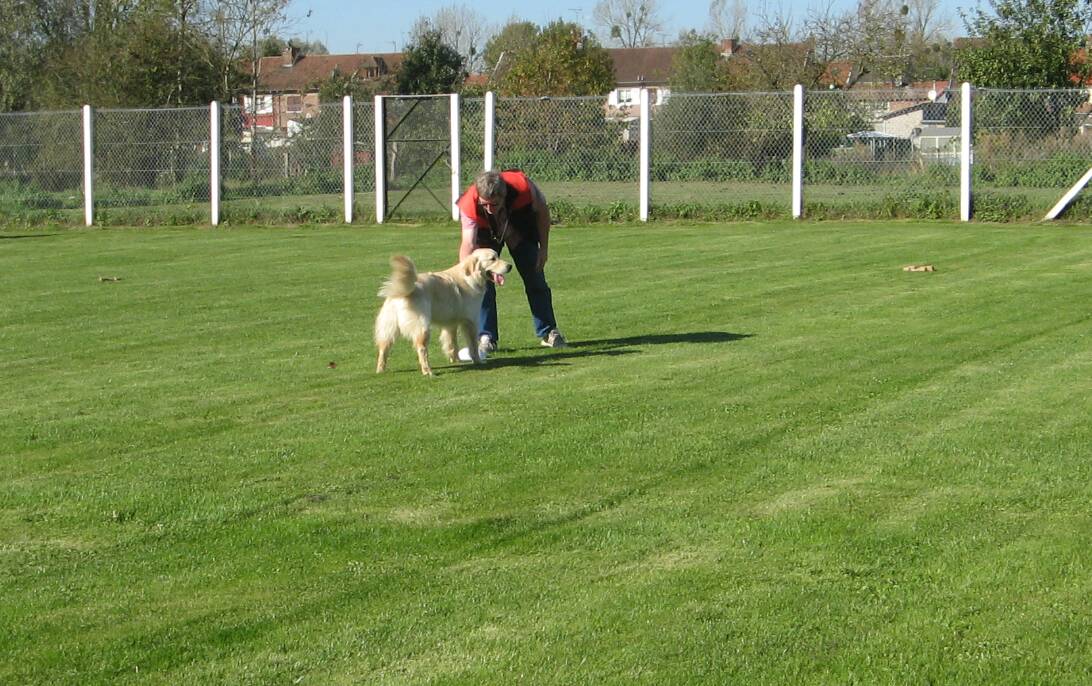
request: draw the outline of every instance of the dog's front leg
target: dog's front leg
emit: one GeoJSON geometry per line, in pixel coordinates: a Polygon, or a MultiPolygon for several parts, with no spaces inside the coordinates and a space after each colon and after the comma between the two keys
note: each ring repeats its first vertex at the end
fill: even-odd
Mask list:
{"type": "Polygon", "coordinates": [[[418,356],[421,373],[427,376],[434,376],[433,372],[429,363],[428,354],[429,333],[427,330],[422,333],[415,335],[413,340],[418,356]]]}

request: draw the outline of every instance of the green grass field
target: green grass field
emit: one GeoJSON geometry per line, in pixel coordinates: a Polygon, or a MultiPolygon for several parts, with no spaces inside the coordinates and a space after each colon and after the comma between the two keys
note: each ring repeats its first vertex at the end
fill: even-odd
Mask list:
{"type": "Polygon", "coordinates": [[[390,254],[409,253],[424,269],[446,268],[457,251],[456,226],[0,231],[0,655],[0,683],[11,684],[926,684],[1089,684],[1092,678],[1092,342],[1092,227],[1068,226],[780,222],[760,224],[557,227],[548,270],[569,350],[545,350],[533,338],[518,276],[501,291],[502,350],[483,367],[448,366],[433,343],[438,377],[422,378],[407,343],[396,348],[391,373],[375,375],[370,330],[390,254]],[[903,264],[935,264],[935,273],[904,273],[903,264]]]}

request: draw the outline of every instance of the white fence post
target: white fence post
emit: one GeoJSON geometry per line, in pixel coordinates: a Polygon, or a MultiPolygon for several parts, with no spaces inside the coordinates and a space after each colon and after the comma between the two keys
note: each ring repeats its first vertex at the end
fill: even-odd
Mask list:
{"type": "Polygon", "coordinates": [[[343,99],[343,175],[344,197],[344,222],[351,225],[353,218],[354,182],[354,148],[353,125],[353,106],[352,95],[345,95],[343,99]]]}
{"type": "Polygon", "coordinates": [[[375,160],[375,207],[377,224],[382,224],[385,218],[386,206],[385,148],[386,144],[385,119],[385,105],[383,96],[377,94],[374,98],[375,160]]]}
{"type": "Polygon", "coordinates": [[[485,95],[484,126],[484,151],[483,170],[490,170],[494,168],[495,114],[495,96],[492,91],[488,91],[485,95]]]}
{"type": "Polygon", "coordinates": [[[802,84],[795,84],[793,91],[794,98],[793,111],[793,147],[792,170],[792,215],[795,220],[803,217],[803,166],[804,144],[804,90],[802,84]]]}
{"type": "Polygon", "coordinates": [[[453,220],[459,221],[459,209],[456,204],[460,195],[461,171],[460,167],[461,155],[460,120],[460,95],[454,92],[450,97],[450,135],[451,157],[451,215],[453,220]]]}
{"type": "Polygon", "coordinates": [[[210,154],[210,222],[213,227],[218,226],[220,221],[221,177],[221,114],[220,103],[214,100],[210,104],[210,134],[209,138],[210,154]]]}
{"type": "Polygon", "coordinates": [[[89,105],[84,105],[83,110],[83,159],[84,181],[83,188],[84,192],[85,226],[92,226],[94,219],[94,202],[93,198],[94,182],[94,170],[93,161],[94,157],[93,144],[93,111],[89,105]]]}
{"type": "Polygon", "coordinates": [[[650,94],[648,88],[640,88],[639,169],[639,217],[641,222],[647,222],[649,218],[650,204],[650,167],[651,139],[651,109],[650,94]]]}
{"type": "Polygon", "coordinates": [[[965,81],[962,85],[961,116],[961,132],[960,215],[961,221],[967,222],[971,220],[973,212],[972,181],[973,153],[972,138],[973,132],[972,85],[965,81]]]}

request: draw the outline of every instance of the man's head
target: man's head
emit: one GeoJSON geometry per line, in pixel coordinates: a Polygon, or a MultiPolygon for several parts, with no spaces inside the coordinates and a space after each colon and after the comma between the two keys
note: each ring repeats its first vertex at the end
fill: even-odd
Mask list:
{"type": "Polygon", "coordinates": [[[477,177],[475,184],[481,204],[490,214],[494,214],[497,208],[503,206],[507,192],[507,185],[498,171],[489,170],[482,173],[477,177]]]}

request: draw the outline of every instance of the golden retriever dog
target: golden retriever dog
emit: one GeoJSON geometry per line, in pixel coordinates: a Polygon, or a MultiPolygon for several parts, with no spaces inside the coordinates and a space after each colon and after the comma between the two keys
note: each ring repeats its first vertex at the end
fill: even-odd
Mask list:
{"type": "Polygon", "coordinates": [[[375,342],[378,349],[377,373],[385,372],[390,350],[399,335],[411,341],[417,352],[421,373],[427,376],[433,376],[428,357],[428,348],[431,325],[437,325],[441,331],[441,346],[450,363],[457,361],[456,344],[459,329],[469,344],[470,355],[474,363],[480,363],[476,344],[479,315],[488,280],[500,285],[513,265],[501,260],[497,252],[490,249],[477,249],[456,265],[444,271],[419,274],[411,259],[404,256],[391,257],[392,274],[384,282],[377,295],[385,299],[375,320],[375,342]]]}

